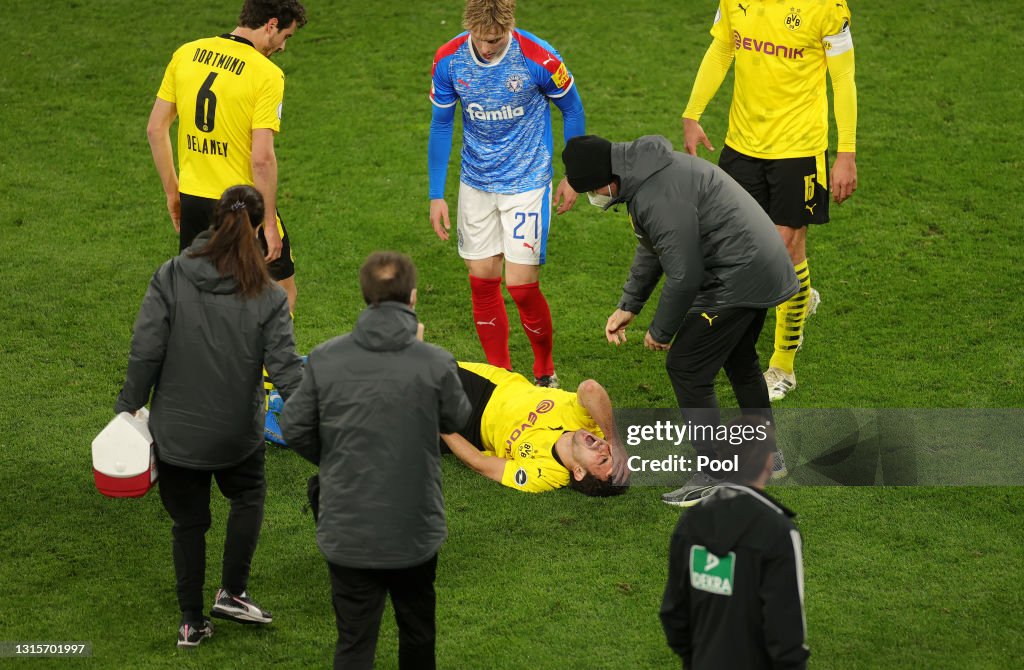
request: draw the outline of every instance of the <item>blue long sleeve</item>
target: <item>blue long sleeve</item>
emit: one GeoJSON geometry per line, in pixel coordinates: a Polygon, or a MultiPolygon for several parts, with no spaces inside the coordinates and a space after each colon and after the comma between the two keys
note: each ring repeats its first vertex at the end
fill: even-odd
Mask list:
{"type": "Polygon", "coordinates": [[[443,199],[447,175],[448,164],[453,140],[455,106],[445,107],[440,107],[433,105],[433,109],[430,130],[428,149],[429,199],[443,199]]]}
{"type": "Polygon", "coordinates": [[[583,104],[575,85],[563,96],[553,99],[554,104],[559,108],[563,117],[563,135],[566,142],[571,138],[585,134],[585,116],[583,104]]]}

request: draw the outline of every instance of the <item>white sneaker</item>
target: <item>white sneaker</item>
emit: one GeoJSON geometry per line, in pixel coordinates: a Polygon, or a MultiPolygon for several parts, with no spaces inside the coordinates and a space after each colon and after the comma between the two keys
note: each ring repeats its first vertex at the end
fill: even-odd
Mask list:
{"type": "MultiPolygon", "coordinates": [[[[815,314],[821,302],[820,293],[812,287],[810,293],[806,316],[805,317],[805,327],[806,325],[806,319],[815,314]]],[[[797,347],[797,351],[801,351],[804,340],[804,333],[802,328],[797,347]]]]}
{"type": "Polygon", "coordinates": [[[797,386],[795,373],[786,373],[779,368],[771,367],[764,373],[765,382],[768,388],[769,400],[773,402],[782,399],[797,386]]]}
{"type": "Polygon", "coordinates": [[[696,505],[716,490],[721,481],[703,472],[697,471],[684,486],[676,490],[662,495],[662,501],[669,505],[686,508],[696,505]]]}
{"type": "Polygon", "coordinates": [[[233,595],[222,587],[217,592],[211,614],[214,617],[231,620],[239,623],[252,624],[268,624],[272,622],[273,618],[271,613],[263,609],[251,600],[246,591],[239,595],[233,595]]]}
{"type": "Polygon", "coordinates": [[[773,453],[773,464],[771,476],[771,480],[774,481],[780,480],[784,478],[788,475],[788,469],[782,452],[778,450],[773,453]]]}

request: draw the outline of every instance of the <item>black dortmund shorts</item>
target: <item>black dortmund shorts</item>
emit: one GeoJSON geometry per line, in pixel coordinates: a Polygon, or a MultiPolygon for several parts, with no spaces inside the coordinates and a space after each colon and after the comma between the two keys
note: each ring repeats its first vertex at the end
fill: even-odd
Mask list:
{"type": "MultiPolygon", "coordinates": [[[[184,194],[180,194],[181,214],[179,244],[179,252],[189,247],[197,236],[212,225],[214,210],[218,200],[184,194]]],[[[289,236],[278,211],[277,216],[279,230],[282,240],[282,250],[279,258],[267,266],[272,279],[279,281],[295,276],[295,268],[291,252],[289,236]]],[[[261,248],[266,253],[266,244],[262,225],[258,232],[261,248]]]]}
{"type": "MultiPolygon", "coordinates": [[[[484,411],[496,387],[494,383],[483,377],[459,366],[458,371],[459,379],[470,402],[472,411],[465,425],[458,433],[481,452],[485,450],[482,437],[481,422],[484,411]]],[[[441,453],[452,453],[446,444],[439,437],[439,446],[441,453]]]]}
{"type": "Polygon", "coordinates": [[[725,145],[722,150],[718,165],[756,199],[776,225],[800,229],[810,224],[823,224],[829,221],[828,164],[828,152],[809,157],[778,159],[764,159],[747,156],[725,145]]]}

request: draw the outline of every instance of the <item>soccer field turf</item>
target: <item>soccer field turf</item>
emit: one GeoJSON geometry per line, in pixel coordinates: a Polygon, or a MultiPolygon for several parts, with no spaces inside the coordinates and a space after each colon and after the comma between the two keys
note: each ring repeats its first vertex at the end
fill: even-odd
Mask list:
{"type": "MultiPolygon", "coordinates": [[[[155,493],[140,500],[105,500],[91,483],[89,442],[107,421],[126,366],[131,328],[148,278],[177,249],[144,131],[165,64],[182,42],[232,29],[240,1],[166,4],[9,1],[0,72],[0,282],[6,289],[0,329],[0,359],[7,391],[0,417],[0,641],[92,641],[91,667],[323,667],[334,649],[334,624],[325,565],[314,543],[312,519],[301,510],[308,464],[286,450],[269,451],[267,515],[251,581],[254,597],[276,615],[266,631],[220,623],[213,639],[191,654],[174,649],[177,614],[168,520],[155,493]]],[[[1020,3],[944,2],[852,3],[859,100],[859,191],[810,236],[812,280],[824,298],[798,360],[799,387],[784,408],[1022,408],[1023,235],[1017,201],[1024,185],[1024,93],[1017,72],[1024,12],[1020,3]]],[[[297,341],[302,352],[352,326],[361,306],[357,266],[372,249],[391,248],[409,252],[420,269],[419,312],[429,339],[464,359],[483,358],[469,320],[469,287],[453,242],[438,241],[427,219],[426,147],[430,118],[429,75],[434,50],[461,29],[461,1],[400,3],[307,3],[311,19],[277,60],[288,76],[282,130],[277,142],[280,176],[279,205],[290,230],[298,269],[297,341]]],[[[450,536],[441,554],[438,574],[439,666],[451,668],[672,668],[679,664],[664,642],[656,614],[665,580],[668,538],[680,512],[658,501],[665,488],[638,487],[622,498],[596,501],[565,491],[531,497],[497,486],[447,458],[444,469],[450,536]]],[[[786,486],[772,492],[797,511],[805,546],[808,633],[812,668],[1009,668],[1023,659],[1024,506],[1020,487],[810,487],[786,486]]],[[[681,146],[680,114],[707,42],[716,3],[522,1],[517,24],[557,46],[577,80],[591,132],[619,141],[657,132],[681,146]]],[[[584,201],[553,222],[543,283],[557,327],[555,359],[564,388],[596,377],[620,408],[674,407],[662,357],[640,345],[653,305],[639,317],[627,347],[608,347],[602,332],[632,259],[633,240],[624,212],[601,214],[584,201]]],[[[722,147],[732,78],[728,78],[702,121],[713,143],[722,147]]],[[[209,540],[208,595],[217,587],[226,505],[217,501],[209,540]]],[[[394,623],[386,614],[378,652],[379,668],[397,667],[394,623]]],[[[1017,467],[1008,480],[1021,485],[1021,436],[995,444],[962,446],[1002,450],[1017,467]]],[[[529,344],[515,325],[511,351],[517,370],[529,371],[529,344]]],[[[449,169],[448,201],[454,210],[458,150],[449,169]]],[[[35,660],[32,667],[64,667],[65,659],[35,660]]],[[[553,113],[557,153],[561,148],[561,120],[553,113]]],[[[722,379],[722,403],[734,402],[722,379]]]]}

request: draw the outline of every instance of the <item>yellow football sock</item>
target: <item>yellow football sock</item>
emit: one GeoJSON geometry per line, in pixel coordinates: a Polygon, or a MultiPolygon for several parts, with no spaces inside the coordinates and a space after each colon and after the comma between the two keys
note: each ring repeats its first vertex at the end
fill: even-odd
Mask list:
{"type": "Polygon", "coordinates": [[[808,262],[805,260],[794,267],[800,283],[799,291],[789,300],[776,308],[776,318],[774,350],[769,366],[781,369],[788,374],[793,374],[796,354],[807,316],[810,294],[810,283],[808,262]]]}

